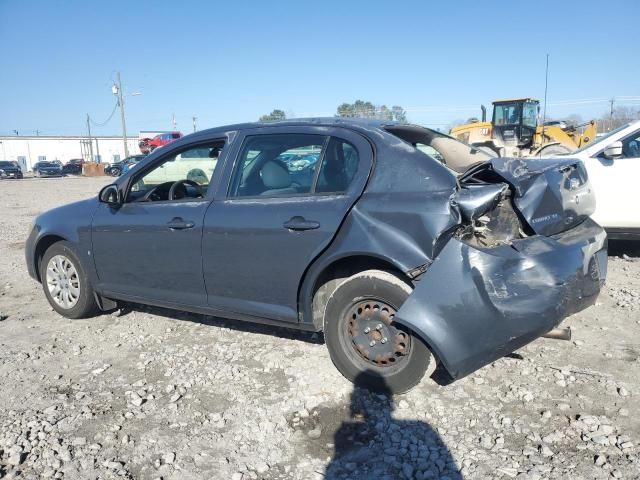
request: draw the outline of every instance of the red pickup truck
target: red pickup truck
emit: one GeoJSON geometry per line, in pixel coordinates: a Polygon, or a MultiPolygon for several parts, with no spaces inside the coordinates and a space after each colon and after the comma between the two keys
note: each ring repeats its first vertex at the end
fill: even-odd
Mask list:
{"type": "Polygon", "coordinates": [[[182,137],[184,135],[180,132],[170,132],[166,133],[160,134],[152,138],[144,138],[139,141],[139,147],[140,151],[144,154],[148,154],[155,150],[155,149],[170,143],[182,137]]]}

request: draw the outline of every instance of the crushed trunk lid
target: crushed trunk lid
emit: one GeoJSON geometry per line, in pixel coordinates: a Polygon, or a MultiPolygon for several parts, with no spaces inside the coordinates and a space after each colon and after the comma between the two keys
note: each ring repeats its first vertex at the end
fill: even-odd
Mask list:
{"type": "Polygon", "coordinates": [[[514,206],[533,233],[548,236],[563,232],[580,224],[595,211],[595,197],[585,168],[580,160],[570,159],[538,159],[496,158],[486,162],[473,166],[459,177],[460,189],[452,200],[458,207],[463,217],[476,217],[494,208],[500,193],[504,192],[502,186],[505,182],[511,187],[514,206]]]}

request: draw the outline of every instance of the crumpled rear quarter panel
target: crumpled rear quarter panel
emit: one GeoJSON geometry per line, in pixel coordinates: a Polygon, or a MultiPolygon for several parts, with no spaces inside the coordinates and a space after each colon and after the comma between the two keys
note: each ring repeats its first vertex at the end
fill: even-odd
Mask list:
{"type": "Polygon", "coordinates": [[[453,238],[448,242],[429,269],[417,283],[416,288],[397,313],[395,321],[409,327],[425,340],[453,378],[459,378],[519,348],[553,328],[564,318],[595,303],[597,296],[606,276],[606,235],[601,227],[588,219],[576,228],[554,237],[535,236],[514,241],[512,246],[505,246],[489,249],[477,249],[453,238]]]}

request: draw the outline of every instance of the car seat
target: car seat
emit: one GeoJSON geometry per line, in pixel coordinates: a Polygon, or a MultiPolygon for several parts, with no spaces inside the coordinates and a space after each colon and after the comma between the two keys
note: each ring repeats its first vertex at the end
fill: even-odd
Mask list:
{"type": "Polygon", "coordinates": [[[272,160],[266,162],[262,167],[260,171],[260,177],[266,190],[261,193],[261,195],[285,195],[298,193],[298,190],[292,186],[292,182],[291,177],[287,169],[282,163],[272,160]]]}

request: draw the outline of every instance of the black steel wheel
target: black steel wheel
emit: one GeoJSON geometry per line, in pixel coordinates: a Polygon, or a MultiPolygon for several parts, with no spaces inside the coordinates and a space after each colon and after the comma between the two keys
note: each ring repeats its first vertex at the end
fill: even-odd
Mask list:
{"type": "Polygon", "coordinates": [[[395,314],[410,294],[413,288],[392,273],[376,270],[369,270],[349,277],[338,286],[327,302],[324,319],[325,327],[325,340],[332,360],[337,369],[348,379],[353,381],[357,378],[374,391],[391,391],[395,393],[402,393],[414,387],[424,375],[432,359],[431,353],[425,344],[409,330],[394,322],[395,314]]]}
{"type": "Polygon", "coordinates": [[[411,349],[411,335],[393,323],[396,310],[393,306],[377,298],[369,298],[364,300],[353,302],[352,306],[347,308],[344,315],[343,326],[340,330],[340,339],[351,356],[356,356],[365,361],[368,366],[382,368],[392,367],[408,359],[411,349]]]}

